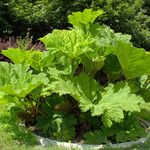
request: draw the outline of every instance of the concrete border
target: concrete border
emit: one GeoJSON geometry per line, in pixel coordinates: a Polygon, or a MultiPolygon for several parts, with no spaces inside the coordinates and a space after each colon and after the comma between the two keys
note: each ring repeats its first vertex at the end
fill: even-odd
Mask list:
{"type": "Polygon", "coordinates": [[[46,147],[53,145],[56,146],[62,146],[62,147],[71,149],[73,148],[82,150],[86,149],[84,150],[92,149],[96,150],[100,149],[109,148],[129,148],[134,145],[137,144],[142,144],[146,142],[150,136],[150,132],[148,132],[148,134],[145,138],[141,138],[136,141],[127,142],[123,143],[115,144],[111,144],[111,143],[107,145],[98,145],[82,144],[73,143],[63,142],[58,142],[60,141],[53,140],[46,138],[41,137],[37,135],[36,134],[36,138],[39,144],[46,147]]]}

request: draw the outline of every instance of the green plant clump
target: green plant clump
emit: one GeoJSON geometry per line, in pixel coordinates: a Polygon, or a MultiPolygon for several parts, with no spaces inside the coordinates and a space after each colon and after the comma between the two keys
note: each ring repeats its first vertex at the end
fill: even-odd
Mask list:
{"type": "Polygon", "coordinates": [[[115,143],[135,140],[146,135],[146,131],[141,127],[138,116],[150,110],[150,103],[149,96],[150,91],[149,80],[150,70],[149,66],[150,62],[150,54],[142,49],[134,47],[130,42],[130,35],[124,35],[120,33],[116,33],[108,27],[94,23],[95,19],[103,13],[103,10],[94,11],[91,9],[86,9],[82,12],[76,12],[68,16],[69,23],[74,26],[68,30],[56,30],[39,39],[45,44],[47,51],[30,50],[15,48],[10,48],[1,53],[10,59],[13,63],[0,62],[0,103],[13,103],[21,109],[15,114],[23,120],[24,120],[27,126],[36,126],[36,130],[42,134],[55,139],[65,141],[77,141],[84,140],[85,143],[92,144],[108,143],[110,142],[115,143]]]}

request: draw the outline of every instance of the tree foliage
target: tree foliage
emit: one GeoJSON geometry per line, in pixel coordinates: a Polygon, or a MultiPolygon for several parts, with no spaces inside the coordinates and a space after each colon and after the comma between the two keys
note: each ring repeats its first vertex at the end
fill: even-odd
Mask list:
{"type": "Polygon", "coordinates": [[[149,50],[150,44],[149,20],[149,5],[147,1],[139,0],[107,0],[81,0],[77,1],[73,0],[36,0],[32,1],[26,0],[2,0],[0,3],[0,27],[1,25],[0,32],[3,35],[20,35],[24,36],[28,32],[35,37],[39,37],[43,36],[54,29],[67,29],[71,25],[66,21],[68,20],[67,16],[71,14],[72,12],[81,11],[87,8],[99,9],[103,9],[105,13],[100,17],[96,20],[101,24],[105,24],[109,26],[117,32],[126,33],[132,35],[132,40],[133,44],[137,47],[142,47],[149,50]]]}

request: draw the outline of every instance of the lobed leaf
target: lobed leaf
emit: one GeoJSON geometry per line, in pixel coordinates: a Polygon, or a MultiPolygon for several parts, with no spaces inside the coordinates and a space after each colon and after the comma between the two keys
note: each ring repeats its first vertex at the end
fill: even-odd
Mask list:
{"type": "Polygon", "coordinates": [[[149,52],[145,52],[145,50],[143,49],[138,48],[134,47],[130,44],[125,43],[121,42],[119,42],[117,47],[116,48],[115,54],[117,57],[119,61],[123,71],[127,78],[130,79],[137,77],[139,77],[143,75],[149,75],[150,73],[150,66],[149,68],[150,60],[150,56],[149,52]]]}
{"type": "Polygon", "coordinates": [[[68,16],[69,22],[70,23],[75,27],[77,27],[75,26],[79,27],[82,25],[80,24],[88,25],[89,23],[93,23],[97,17],[103,14],[103,10],[100,10],[94,11],[91,9],[86,9],[82,12],[75,12],[68,16]]]}
{"type": "Polygon", "coordinates": [[[54,58],[54,56],[50,54],[50,53],[46,51],[42,52],[37,50],[23,50],[16,48],[10,48],[2,52],[3,55],[10,59],[13,63],[18,64],[26,64],[30,65],[33,69],[38,70],[44,70],[42,69],[48,67],[52,65],[52,62],[54,58]]]}
{"type": "Polygon", "coordinates": [[[103,131],[97,130],[94,131],[92,132],[93,131],[86,132],[84,135],[86,145],[87,144],[95,144],[108,143],[107,135],[106,137],[102,132],[103,131]]]}
{"type": "Polygon", "coordinates": [[[23,98],[28,94],[34,89],[40,85],[42,84],[46,84],[48,81],[45,74],[43,73],[41,73],[37,75],[33,75],[31,70],[29,70],[29,65],[25,64],[24,65],[18,64],[15,65],[6,63],[7,62],[1,62],[0,65],[0,86],[1,84],[0,91],[3,92],[4,92],[10,95],[17,97],[23,98]]]}
{"type": "Polygon", "coordinates": [[[25,51],[18,48],[8,48],[7,50],[3,51],[2,50],[2,54],[8,58],[14,63],[16,64],[28,62],[29,59],[30,61],[30,58],[33,52],[31,51],[25,51]]]}
{"type": "Polygon", "coordinates": [[[87,35],[83,34],[81,30],[54,30],[53,33],[50,33],[45,36],[45,37],[39,39],[45,44],[45,45],[48,50],[51,51],[51,54],[57,54],[66,55],[71,58],[75,58],[80,56],[82,54],[92,50],[89,46],[92,42],[87,35]]]}
{"type": "Polygon", "coordinates": [[[103,91],[102,97],[98,104],[94,106],[93,110],[92,111],[92,116],[102,115],[103,121],[105,125],[110,127],[112,125],[112,121],[116,122],[120,122],[124,119],[124,115],[123,111],[128,112],[140,112],[141,110],[141,105],[139,105],[144,103],[144,100],[139,96],[134,95],[136,94],[132,94],[132,92],[130,88],[127,83],[120,82],[115,85],[109,84],[107,88],[106,88],[104,93],[103,91]]]}

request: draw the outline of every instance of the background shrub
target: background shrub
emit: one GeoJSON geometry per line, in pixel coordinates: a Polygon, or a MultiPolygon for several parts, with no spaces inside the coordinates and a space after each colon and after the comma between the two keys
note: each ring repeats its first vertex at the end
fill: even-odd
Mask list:
{"type": "Polygon", "coordinates": [[[43,36],[49,32],[56,28],[61,29],[66,29],[71,26],[67,22],[67,16],[73,12],[77,11],[81,11],[86,8],[103,9],[106,13],[97,20],[101,24],[105,24],[109,26],[117,32],[127,33],[132,35],[132,41],[134,45],[138,47],[142,47],[149,50],[150,46],[150,28],[149,24],[150,20],[149,13],[149,1],[147,0],[89,0],[57,0],[0,0],[0,36],[25,36],[28,31],[36,39],[43,36]]]}
{"type": "Polygon", "coordinates": [[[150,31],[149,33],[150,25],[149,27],[150,22],[150,18],[148,12],[149,7],[148,6],[148,1],[145,0],[145,3],[141,0],[96,0],[97,1],[93,1],[93,8],[97,8],[95,9],[101,8],[105,11],[105,15],[102,16],[98,21],[101,23],[103,23],[110,26],[111,28],[115,30],[115,32],[119,32],[126,33],[132,35],[132,41],[134,45],[138,47],[142,47],[146,49],[149,49],[150,47],[150,31]]]}
{"type": "Polygon", "coordinates": [[[9,2],[8,4],[9,0],[1,0],[0,3],[0,36],[6,35],[11,33],[12,29],[12,28],[11,21],[12,23],[10,16],[11,18],[10,11],[8,8],[9,2]]]}

